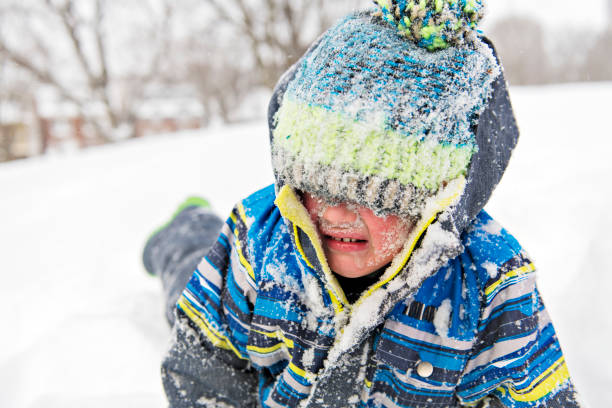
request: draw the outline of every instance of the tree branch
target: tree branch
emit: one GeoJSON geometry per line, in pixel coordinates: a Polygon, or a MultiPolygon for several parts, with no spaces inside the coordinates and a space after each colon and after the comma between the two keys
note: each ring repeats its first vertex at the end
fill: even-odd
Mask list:
{"type": "Polygon", "coordinates": [[[108,67],[106,57],[105,45],[103,33],[104,10],[105,0],[96,0],[95,17],[94,15],[93,29],[99,61],[99,74],[96,78],[90,71],[90,85],[94,91],[98,91],[105,107],[106,113],[110,121],[113,128],[119,126],[119,119],[111,104],[108,91],[109,84],[108,67]]]}
{"type": "Polygon", "coordinates": [[[72,0],[68,0],[63,6],[58,6],[49,0],[45,0],[53,12],[54,11],[59,17],[64,27],[73,46],[73,50],[80,64],[92,90],[96,88],[96,76],[93,72],[89,63],[85,55],[81,41],[77,33],[78,25],[78,20],[74,14],[74,4],[72,0]]]}
{"type": "Polygon", "coordinates": [[[8,48],[4,43],[0,42],[0,51],[12,62],[36,77],[36,78],[42,82],[53,86],[61,93],[63,97],[79,106],[83,105],[82,101],[72,94],[48,71],[35,66],[29,59],[20,55],[16,52],[8,48]]]}

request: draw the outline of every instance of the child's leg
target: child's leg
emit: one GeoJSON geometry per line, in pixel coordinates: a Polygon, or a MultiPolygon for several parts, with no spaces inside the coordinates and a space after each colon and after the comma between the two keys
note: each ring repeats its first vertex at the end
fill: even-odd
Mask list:
{"type": "Polygon", "coordinates": [[[201,259],[216,240],[223,222],[220,218],[211,212],[210,207],[205,200],[199,200],[189,199],[185,204],[181,205],[170,222],[154,233],[147,242],[143,254],[143,263],[148,272],[161,278],[166,304],[166,316],[169,324],[173,326],[175,304],[201,259]]]}

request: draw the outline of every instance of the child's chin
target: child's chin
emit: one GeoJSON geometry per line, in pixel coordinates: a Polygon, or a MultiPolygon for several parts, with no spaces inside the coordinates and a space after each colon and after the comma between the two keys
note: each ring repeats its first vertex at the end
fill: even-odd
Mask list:
{"type": "Polygon", "coordinates": [[[373,267],[367,267],[358,265],[356,262],[341,262],[330,262],[330,268],[337,274],[344,277],[349,278],[356,278],[368,275],[373,272],[379,268],[373,267]]]}

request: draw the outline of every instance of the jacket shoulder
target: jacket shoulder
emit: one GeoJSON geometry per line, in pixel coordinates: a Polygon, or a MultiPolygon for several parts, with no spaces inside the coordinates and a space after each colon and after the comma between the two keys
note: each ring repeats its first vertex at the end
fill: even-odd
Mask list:
{"type": "Polygon", "coordinates": [[[534,272],[535,268],[528,255],[516,239],[487,213],[483,209],[472,222],[465,232],[462,237],[465,252],[471,260],[476,271],[481,290],[486,294],[492,291],[493,286],[503,281],[506,286],[512,283],[512,279],[534,272]]]}
{"type": "Polygon", "coordinates": [[[241,242],[240,245],[244,248],[258,281],[265,258],[272,253],[277,253],[280,248],[285,248],[289,239],[287,232],[287,228],[278,208],[275,203],[276,196],[274,185],[270,185],[252,194],[241,201],[233,211],[238,213],[236,216],[244,227],[245,233],[239,236],[241,242]]]}
{"type": "Polygon", "coordinates": [[[237,205],[243,207],[247,217],[250,218],[250,223],[267,215],[273,207],[275,207],[274,201],[276,197],[274,186],[273,184],[260,189],[245,198],[237,205]]]}
{"type": "Polygon", "coordinates": [[[255,192],[238,203],[233,211],[233,215],[242,225],[248,233],[248,240],[256,239],[260,240],[265,237],[261,236],[262,231],[273,229],[274,226],[279,223],[281,216],[274,202],[276,197],[274,185],[270,185],[255,192]]]}

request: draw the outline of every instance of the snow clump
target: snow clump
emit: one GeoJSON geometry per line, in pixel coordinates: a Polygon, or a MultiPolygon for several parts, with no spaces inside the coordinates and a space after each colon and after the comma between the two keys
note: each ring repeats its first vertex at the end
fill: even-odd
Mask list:
{"type": "Polygon", "coordinates": [[[433,323],[436,329],[436,332],[443,338],[447,338],[450,324],[450,320],[452,309],[452,307],[450,299],[445,299],[440,306],[439,306],[435,315],[433,323]]]}

